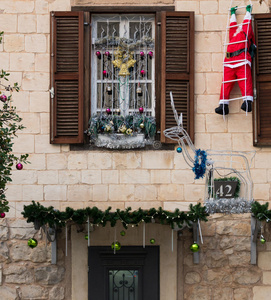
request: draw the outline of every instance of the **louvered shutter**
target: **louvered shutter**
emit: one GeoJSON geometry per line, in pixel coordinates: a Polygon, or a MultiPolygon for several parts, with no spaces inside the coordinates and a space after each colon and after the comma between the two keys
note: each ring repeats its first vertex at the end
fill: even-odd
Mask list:
{"type": "Polygon", "coordinates": [[[255,24],[255,35],[257,48],[256,63],[256,83],[257,95],[256,102],[254,108],[254,146],[264,146],[271,145],[271,33],[271,14],[254,14],[255,24]]]}
{"type": "Polygon", "coordinates": [[[83,34],[84,36],[83,12],[51,12],[51,88],[51,98],[50,143],[83,143],[83,52],[83,34]]]}
{"type": "Polygon", "coordinates": [[[188,12],[183,13],[179,12],[163,12],[161,19],[161,49],[162,53],[161,58],[161,142],[171,143],[171,140],[167,140],[163,134],[163,130],[177,125],[175,121],[171,106],[170,93],[172,90],[176,111],[183,114],[183,125],[189,134],[192,140],[194,139],[194,12],[188,12]]]}

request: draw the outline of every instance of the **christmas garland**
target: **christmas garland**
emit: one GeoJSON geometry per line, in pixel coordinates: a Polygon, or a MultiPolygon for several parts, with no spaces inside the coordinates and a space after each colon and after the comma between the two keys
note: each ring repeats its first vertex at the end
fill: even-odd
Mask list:
{"type": "Polygon", "coordinates": [[[251,206],[251,212],[254,217],[260,221],[264,221],[269,222],[271,221],[271,210],[268,210],[269,203],[267,202],[264,204],[260,204],[259,202],[255,201],[251,206]]]}
{"type": "Polygon", "coordinates": [[[196,150],[194,166],[192,169],[192,171],[196,174],[195,179],[203,178],[206,171],[206,165],[207,155],[206,151],[198,149],[199,150],[196,150]],[[199,161],[200,159],[200,163],[199,161]]]}
{"type": "Polygon", "coordinates": [[[194,205],[190,204],[189,208],[190,210],[186,213],[177,209],[173,212],[163,210],[161,207],[157,209],[153,208],[146,210],[139,209],[133,212],[130,207],[124,210],[117,209],[116,212],[111,212],[111,207],[103,211],[96,207],[81,209],[76,210],[68,207],[62,212],[55,209],[52,206],[46,207],[37,202],[32,201],[32,204],[25,206],[22,215],[26,218],[28,223],[33,222],[37,230],[44,225],[63,227],[70,221],[79,224],[83,224],[89,221],[92,225],[100,225],[104,227],[109,222],[112,228],[116,225],[117,221],[121,221],[125,229],[128,225],[137,226],[142,222],[148,223],[157,222],[161,224],[170,225],[173,229],[176,225],[181,229],[185,223],[190,226],[193,222],[197,222],[199,220],[207,222],[208,213],[206,211],[204,206],[201,206],[201,203],[194,205]]]}

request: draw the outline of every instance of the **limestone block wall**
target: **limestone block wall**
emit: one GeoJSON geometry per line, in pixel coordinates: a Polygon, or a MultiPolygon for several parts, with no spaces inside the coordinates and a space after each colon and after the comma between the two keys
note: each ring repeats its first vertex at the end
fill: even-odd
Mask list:
{"type": "Polygon", "coordinates": [[[258,242],[258,261],[257,265],[250,265],[250,214],[226,216],[219,214],[211,216],[208,223],[202,224],[203,242],[200,252],[200,263],[197,265],[193,264],[193,255],[188,247],[194,242],[189,231],[185,231],[179,237],[179,267],[180,277],[183,276],[183,286],[179,287],[179,299],[202,300],[266,300],[270,298],[271,287],[270,274],[271,276],[270,260],[271,254],[270,249],[270,225],[265,226],[263,233],[268,242],[263,245],[258,242]]]}
{"type": "MultiPolygon", "coordinates": [[[[50,266],[49,246],[45,252],[45,240],[20,220],[23,206],[34,200],[62,210],[67,206],[78,208],[95,205],[102,209],[109,207],[122,209],[130,206],[134,209],[138,208],[160,207],[170,210],[177,208],[187,210],[188,203],[202,201],[204,196],[204,180],[194,180],[194,175],[185,163],[181,155],[173,151],[70,151],[70,145],[49,145],[49,138],[49,22],[49,12],[55,10],[67,11],[76,5],[135,5],[133,0],[2,0],[0,9],[1,19],[0,31],[5,31],[3,42],[0,46],[0,68],[11,72],[10,81],[19,83],[21,91],[13,95],[14,103],[26,127],[15,142],[14,147],[15,154],[29,153],[30,165],[25,165],[22,171],[13,170],[12,183],[8,186],[7,195],[11,207],[7,220],[3,220],[0,226],[1,247],[0,252],[3,279],[0,291],[8,299],[69,299],[69,283],[68,271],[64,274],[64,246],[60,252],[59,266],[50,266]],[[26,240],[34,235],[40,240],[40,247],[32,250],[26,246],[26,240]],[[55,279],[56,275],[62,280],[53,285],[50,278],[55,279]]],[[[139,0],[137,5],[175,5],[177,11],[195,11],[195,146],[202,149],[219,149],[250,151],[255,149],[257,153],[251,169],[254,184],[254,198],[262,202],[270,201],[271,165],[271,148],[254,148],[252,141],[252,118],[250,114],[246,116],[240,109],[241,103],[237,101],[230,104],[230,115],[224,120],[213,112],[218,103],[222,72],[222,45],[224,38],[229,1],[209,1],[139,0]]],[[[249,266],[249,240],[250,236],[249,215],[243,218],[215,216],[211,222],[207,223],[203,231],[205,236],[201,254],[201,262],[199,266],[192,265],[192,256],[187,249],[191,241],[191,233],[184,233],[180,240],[185,250],[183,267],[184,281],[183,285],[184,299],[198,299],[199,294],[204,295],[205,299],[222,299],[228,295],[233,299],[248,299],[247,294],[252,300],[267,299],[270,292],[271,266],[266,262],[270,261],[271,249],[270,242],[259,248],[258,267],[249,266]],[[245,283],[242,278],[249,278],[245,283]]],[[[264,0],[260,6],[259,1],[253,1],[253,13],[269,13],[269,4],[264,0]]],[[[239,90],[236,86],[233,92],[239,96],[239,90]]],[[[69,266],[69,262],[65,261],[65,271],[69,266]]],[[[268,232],[267,240],[271,240],[268,232]]],[[[177,280],[182,278],[181,272],[177,280]]],[[[182,299],[181,292],[178,299],[182,299]]]]}

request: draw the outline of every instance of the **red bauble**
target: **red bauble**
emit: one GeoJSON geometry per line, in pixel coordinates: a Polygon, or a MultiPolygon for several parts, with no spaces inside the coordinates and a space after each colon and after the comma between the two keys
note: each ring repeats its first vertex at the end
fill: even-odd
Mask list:
{"type": "Polygon", "coordinates": [[[151,51],[149,51],[148,54],[151,59],[153,56],[153,52],[151,51]]]}
{"type": "Polygon", "coordinates": [[[141,70],[141,75],[144,76],[146,72],[144,71],[146,70],[141,70]]]}
{"type": "Polygon", "coordinates": [[[103,76],[107,76],[107,71],[105,70],[103,70],[103,76]]]}
{"type": "Polygon", "coordinates": [[[107,114],[111,114],[111,109],[109,108],[107,108],[106,111],[107,114]]]}
{"type": "Polygon", "coordinates": [[[101,52],[100,51],[96,51],[96,56],[99,58],[101,58],[101,52]]]}
{"type": "Polygon", "coordinates": [[[142,57],[144,56],[144,52],[142,50],[140,53],[141,58],[142,57]]]}
{"type": "Polygon", "coordinates": [[[109,57],[110,56],[110,52],[108,51],[106,51],[105,54],[105,56],[109,57]]]}
{"type": "Polygon", "coordinates": [[[7,100],[7,96],[3,94],[1,95],[0,96],[0,100],[5,103],[7,100]]]}
{"type": "Polygon", "coordinates": [[[22,170],[23,169],[23,165],[21,163],[17,163],[19,164],[16,164],[16,169],[18,170],[22,170]]]}
{"type": "Polygon", "coordinates": [[[139,113],[143,113],[144,112],[144,108],[143,107],[139,107],[139,113]]]}
{"type": "Polygon", "coordinates": [[[5,213],[3,212],[1,213],[0,214],[0,218],[4,218],[5,217],[5,213]]]}

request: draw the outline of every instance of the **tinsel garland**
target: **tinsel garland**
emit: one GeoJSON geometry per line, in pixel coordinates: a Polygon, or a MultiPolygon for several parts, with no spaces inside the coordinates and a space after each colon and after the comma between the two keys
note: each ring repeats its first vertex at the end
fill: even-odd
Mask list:
{"type": "Polygon", "coordinates": [[[190,204],[188,212],[183,212],[177,209],[173,212],[163,210],[161,207],[157,209],[153,208],[146,210],[139,209],[133,212],[130,207],[124,210],[117,209],[116,212],[111,212],[111,207],[103,211],[95,207],[75,210],[75,209],[68,207],[62,212],[55,209],[52,206],[46,207],[37,202],[32,201],[32,204],[25,206],[22,215],[26,218],[28,223],[34,222],[36,228],[45,225],[63,227],[65,226],[66,222],[70,221],[79,224],[85,224],[89,218],[91,224],[105,226],[108,222],[113,227],[116,225],[117,221],[121,221],[125,229],[129,225],[136,226],[142,222],[148,223],[157,222],[161,224],[169,225],[173,228],[177,225],[180,229],[183,224],[191,225],[193,222],[197,222],[198,220],[208,222],[207,218],[208,214],[200,203],[195,205],[190,204]]]}
{"type": "Polygon", "coordinates": [[[222,198],[218,199],[209,199],[205,201],[205,204],[206,212],[210,214],[218,213],[233,214],[249,213],[251,212],[251,208],[254,201],[248,201],[243,198],[222,198]]]}
{"type": "Polygon", "coordinates": [[[192,169],[192,171],[196,174],[195,179],[203,178],[206,171],[206,165],[207,155],[206,151],[198,149],[199,150],[196,150],[194,165],[194,166],[192,169]]]}

